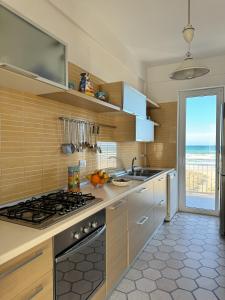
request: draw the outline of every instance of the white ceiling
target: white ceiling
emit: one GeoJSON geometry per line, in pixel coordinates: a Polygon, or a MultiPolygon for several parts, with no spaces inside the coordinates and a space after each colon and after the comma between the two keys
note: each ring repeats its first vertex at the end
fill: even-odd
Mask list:
{"type": "MultiPolygon", "coordinates": [[[[187,0],[90,0],[74,0],[87,6],[87,10],[92,12],[94,16],[116,36],[139,60],[153,65],[177,61],[184,56],[186,50],[186,46],[181,33],[184,26],[187,22],[187,0]]],[[[191,24],[196,28],[195,36],[192,47],[193,53],[195,57],[220,55],[225,53],[225,0],[191,0],[191,24]]]]}

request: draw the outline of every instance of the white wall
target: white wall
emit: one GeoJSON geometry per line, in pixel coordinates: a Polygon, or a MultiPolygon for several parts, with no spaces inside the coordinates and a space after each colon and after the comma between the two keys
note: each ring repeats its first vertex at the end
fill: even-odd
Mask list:
{"type": "Polygon", "coordinates": [[[169,74],[177,68],[178,64],[169,64],[165,65],[148,67],[147,70],[147,93],[149,97],[156,101],[161,102],[168,102],[177,101],[178,95],[178,91],[182,90],[193,89],[225,85],[225,55],[223,56],[219,56],[207,58],[200,60],[201,64],[208,66],[210,68],[210,72],[205,76],[194,79],[181,81],[173,80],[169,79],[169,74]]]}
{"type": "MultiPolygon", "coordinates": [[[[116,38],[110,35],[111,47],[110,47],[109,38],[106,46],[102,41],[96,40],[106,35],[106,31],[94,36],[93,32],[91,33],[85,32],[86,28],[81,28],[82,23],[81,20],[85,20],[85,10],[76,11],[76,14],[69,14],[70,8],[72,12],[76,7],[70,7],[70,0],[61,1],[53,0],[3,0],[2,2],[6,4],[24,16],[64,41],[68,44],[68,52],[69,60],[106,81],[110,82],[122,80],[126,81],[142,91],[144,88],[144,80],[145,74],[143,66],[116,38]],[[70,18],[78,16],[80,14],[79,20],[80,24],[76,24],[76,19],[72,21],[70,18]],[[64,13],[60,10],[64,6],[64,13]]],[[[95,24],[93,18],[91,24],[95,24]]]]}

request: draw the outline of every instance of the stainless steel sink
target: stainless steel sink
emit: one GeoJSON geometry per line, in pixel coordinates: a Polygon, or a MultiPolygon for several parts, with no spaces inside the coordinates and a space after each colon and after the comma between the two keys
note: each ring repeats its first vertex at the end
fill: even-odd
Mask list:
{"type": "Polygon", "coordinates": [[[141,169],[143,168],[136,170],[133,172],[127,172],[118,176],[121,178],[134,180],[138,180],[143,181],[147,180],[152,177],[163,172],[163,170],[145,169],[141,169]]]}

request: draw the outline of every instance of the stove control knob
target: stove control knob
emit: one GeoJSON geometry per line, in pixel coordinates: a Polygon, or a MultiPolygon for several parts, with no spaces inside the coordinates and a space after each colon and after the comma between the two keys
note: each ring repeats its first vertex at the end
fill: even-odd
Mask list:
{"type": "Polygon", "coordinates": [[[81,233],[79,232],[75,232],[73,235],[74,239],[79,240],[81,237],[81,233]]]}
{"type": "Polygon", "coordinates": [[[90,228],[89,226],[88,226],[86,226],[83,228],[83,232],[87,234],[88,232],[89,234],[90,228]]]}
{"type": "Polygon", "coordinates": [[[97,221],[93,221],[95,222],[92,222],[91,227],[93,228],[97,228],[98,224],[97,221]]]}

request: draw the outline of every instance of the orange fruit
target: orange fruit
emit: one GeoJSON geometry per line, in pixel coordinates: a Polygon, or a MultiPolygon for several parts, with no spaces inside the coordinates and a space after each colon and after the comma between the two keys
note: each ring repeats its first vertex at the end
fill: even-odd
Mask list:
{"type": "Polygon", "coordinates": [[[100,179],[98,175],[96,174],[95,174],[91,176],[91,183],[95,185],[98,184],[100,179]]]}

